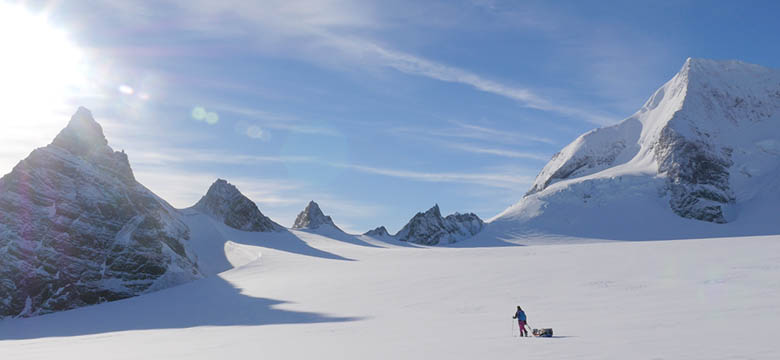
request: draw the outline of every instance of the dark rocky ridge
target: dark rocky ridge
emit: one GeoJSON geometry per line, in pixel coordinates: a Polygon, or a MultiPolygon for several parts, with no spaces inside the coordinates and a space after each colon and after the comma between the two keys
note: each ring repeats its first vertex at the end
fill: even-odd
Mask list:
{"type": "Polygon", "coordinates": [[[436,245],[442,243],[453,243],[473,236],[480,232],[484,227],[484,222],[476,215],[472,213],[465,214],[455,213],[443,218],[437,204],[425,212],[419,212],[394,236],[399,240],[425,245],[436,245]]]}

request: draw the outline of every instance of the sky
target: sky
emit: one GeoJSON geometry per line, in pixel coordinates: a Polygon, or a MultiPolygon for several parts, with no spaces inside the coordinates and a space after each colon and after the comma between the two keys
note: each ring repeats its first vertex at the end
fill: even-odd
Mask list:
{"type": "Polygon", "coordinates": [[[312,199],[346,232],[361,233],[383,224],[394,234],[417,212],[438,204],[443,213],[472,212],[487,220],[521,199],[545,163],[560,149],[589,129],[616,123],[634,113],[653,92],[677,72],[688,57],[735,59],[780,69],[778,2],[660,1],[522,1],[462,0],[440,1],[303,0],[231,1],[183,0],[80,2],[72,1],[0,1],[0,43],[6,52],[0,59],[0,99],[4,114],[0,123],[0,173],[6,174],[35,148],[49,144],[79,106],[86,106],[103,126],[111,147],[127,152],[137,180],[178,208],[191,207],[218,177],[237,185],[265,214],[282,225],[291,226],[297,213],[312,199]]]}

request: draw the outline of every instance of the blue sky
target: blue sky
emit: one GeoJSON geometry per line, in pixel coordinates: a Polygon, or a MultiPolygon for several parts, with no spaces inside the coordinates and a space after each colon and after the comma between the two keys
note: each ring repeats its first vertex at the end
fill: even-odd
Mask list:
{"type": "Polygon", "coordinates": [[[687,57],[737,59],[778,69],[779,6],[776,2],[656,1],[426,1],[243,1],[165,0],[142,2],[103,2],[25,1],[21,6],[61,31],[82,54],[84,81],[61,96],[66,98],[50,120],[36,123],[25,113],[3,121],[9,143],[0,153],[0,170],[5,173],[35,147],[47,144],[79,105],[87,106],[103,125],[112,147],[127,151],[138,180],[179,208],[193,205],[218,176],[233,182],[276,222],[289,226],[308,201],[314,199],[344,229],[358,233],[383,224],[394,233],[413,215],[438,203],[444,212],[474,212],[486,220],[520,199],[549,157],[586,130],[620,121],[638,109],[650,94],[678,71],[687,57]],[[35,130],[13,134],[11,121],[35,124],[35,130]]]}

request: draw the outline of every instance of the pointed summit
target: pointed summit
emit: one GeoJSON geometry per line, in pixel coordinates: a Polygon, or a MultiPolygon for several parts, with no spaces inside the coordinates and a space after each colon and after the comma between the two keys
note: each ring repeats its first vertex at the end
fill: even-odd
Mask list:
{"type": "Polygon", "coordinates": [[[217,179],[210,187],[207,192],[193,208],[214,218],[233,228],[240,230],[258,232],[277,231],[283,228],[271,220],[260,212],[255,203],[245,196],[233,185],[223,179],[217,179]]]}
{"type": "Polygon", "coordinates": [[[96,149],[105,150],[108,146],[108,142],[105,137],[101,126],[95,121],[91,112],[87,109],[83,107],[79,107],[75,114],[71,118],[67,126],[57,135],[52,144],[59,147],[67,150],[76,155],[85,155],[96,149]]]}
{"type": "Polygon", "coordinates": [[[296,218],[293,228],[296,229],[316,229],[323,225],[329,225],[337,229],[338,228],[333,222],[330,216],[325,216],[316,202],[310,201],[306,207],[296,218]]]}
{"type": "Polygon", "coordinates": [[[440,217],[441,217],[440,209],[437,203],[434,206],[425,212],[425,215],[440,217]]]}

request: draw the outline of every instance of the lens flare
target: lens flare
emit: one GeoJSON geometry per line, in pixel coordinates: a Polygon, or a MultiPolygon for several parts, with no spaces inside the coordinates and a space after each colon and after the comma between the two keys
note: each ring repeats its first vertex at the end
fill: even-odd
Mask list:
{"type": "Polygon", "coordinates": [[[0,97],[4,114],[0,121],[0,143],[4,144],[5,149],[0,155],[0,170],[4,173],[20,158],[24,157],[31,147],[44,145],[50,141],[76,107],[68,101],[87,87],[86,72],[87,67],[85,58],[81,51],[72,43],[64,32],[50,25],[44,16],[32,14],[20,5],[0,3],[0,43],[3,53],[0,57],[0,97]],[[17,153],[14,148],[27,149],[17,153]]]}

